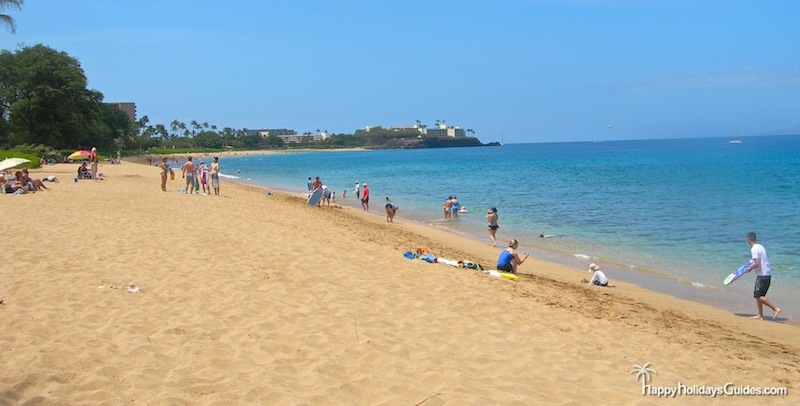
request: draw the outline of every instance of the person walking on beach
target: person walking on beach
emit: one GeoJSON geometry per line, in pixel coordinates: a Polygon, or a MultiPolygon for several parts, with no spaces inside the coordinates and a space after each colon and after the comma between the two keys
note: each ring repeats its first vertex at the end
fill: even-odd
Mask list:
{"type": "Polygon", "coordinates": [[[182,166],[182,177],[185,178],[186,184],[186,188],[185,193],[192,194],[194,186],[194,181],[195,167],[192,162],[192,158],[190,155],[182,166]]]}
{"type": "Polygon", "coordinates": [[[363,186],[361,202],[362,207],[364,211],[369,212],[369,190],[367,184],[368,183],[364,183],[363,186]]]}
{"type": "Polygon", "coordinates": [[[98,166],[98,162],[97,151],[96,147],[92,147],[90,154],[89,153],[89,158],[91,166],[91,175],[93,180],[97,180],[98,166]]]}
{"type": "Polygon", "coordinates": [[[399,207],[390,201],[389,197],[386,197],[386,206],[385,204],[387,222],[393,222],[393,220],[399,207]]]}
{"type": "Polygon", "coordinates": [[[161,187],[162,191],[166,191],[166,186],[168,174],[167,159],[168,158],[164,157],[160,166],[161,168],[161,187]]]}
{"type": "Polygon", "coordinates": [[[765,297],[770,286],[771,276],[771,269],[766,251],[763,245],[757,243],[756,233],[750,231],[747,235],[747,241],[751,248],[751,257],[754,262],[746,270],[747,273],[757,268],[754,290],[754,297],[756,302],[758,314],[751,318],[763,320],[763,304],[774,310],[773,319],[774,321],[782,310],[765,297]]]}
{"type": "Polygon", "coordinates": [[[214,190],[214,194],[219,197],[219,188],[220,190],[219,181],[219,174],[220,170],[219,168],[218,157],[214,157],[211,166],[210,170],[211,186],[214,190]]]}
{"type": "Polygon", "coordinates": [[[499,216],[495,207],[491,207],[487,212],[486,218],[488,223],[489,234],[493,248],[496,246],[496,233],[499,228],[498,221],[499,216]]]}
{"type": "Polygon", "coordinates": [[[497,269],[505,272],[516,273],[518,265],[521,265],[529,256],[526,252],[522,257],[515,251],[518,247],[518,241],[515,239],[511,239],[506,250],[502,251],[498,259],[497,265],[497,269]]]}

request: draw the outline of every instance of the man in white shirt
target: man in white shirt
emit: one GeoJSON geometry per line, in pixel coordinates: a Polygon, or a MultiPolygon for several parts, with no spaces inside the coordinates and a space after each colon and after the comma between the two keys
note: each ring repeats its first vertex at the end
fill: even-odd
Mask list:
{"type": "Polygon", "coordinates": [[[774,311],[773,320],[776,319],[781,311],[781,309],[775,306],[766,296],[768,290],[770,285],[771,274],[771,270],[766,251],[763,245],[757,243],[755,232],[748,232],[747,237],[748,244],[751,246],[751,257],[754,263],[746,269],[746,273],[758,268],[754,289],[754,296],[757,305],[758,315],[751,317],[755,319],[763,320],[763,305],[766,305],[774,311]]]}

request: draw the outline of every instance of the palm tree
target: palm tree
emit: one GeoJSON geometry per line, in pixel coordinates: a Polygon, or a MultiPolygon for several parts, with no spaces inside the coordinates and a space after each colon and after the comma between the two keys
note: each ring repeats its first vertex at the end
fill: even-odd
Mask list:
{"type": "Polygon", "coordinates": [[[643,387],[647,382],[649,382],[651,378],[650,374],[655,374],[657,373],[654,369],[650,368],[650,363],[647,363],[643,365],[634,365],[631,373],[636,373],[636,379],[638,382],[641,377],[642,379],[642,383],[643,387]]]}
{"type": "MultiPolygon", "coordinates": [[[[16,27],[14,19],[9,15],[4,14],[0,14],[0,25],[6,25],[12,33],[16,33],[16,27]]],[[[20,10],[24,0],[0,0],[0,9],[11,8],[15,9],[20,10]]]]}

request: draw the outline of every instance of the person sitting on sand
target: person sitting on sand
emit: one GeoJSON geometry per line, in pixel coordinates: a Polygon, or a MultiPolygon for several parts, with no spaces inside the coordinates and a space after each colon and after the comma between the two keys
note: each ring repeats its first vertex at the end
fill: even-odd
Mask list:
{"type": "Polygon", "coordinates": [[[502,251],[498,259],[497,269],[501,271],[513,273],[517,273],[517,267],[523,263],[529,256],[526,252],[521,258],[516,251],[518,247],[518,242],[515,238],[509,242],[507,250],[502,251]]]}
{"type": "Polygon", "coordinates": [[[48,189],[40,179],[34,179],[30,178],[29,173],[27,168],[22,170],[25,183],[28,184],[28,187],[36,191],[42,190],[46,190],[48,189]]]}
{"type": "Polygon", "coordinates": [[[14,178],[10,179],[6,184],[6,192],[14,194],[24,194],[29,192],[25,185],[23,175],[21,171],[17,171],[14,178]]]}
{"type": "Polygon", "coordinates": [[[393,222],[393,220],[395,216],[398,209],[399,209],[397,205],[396,205],[390,201],[389,197],[386,197],[386,206],[385,204],[387,222],[393,222]]]}
{"type": "Polygon", "coordinates": [[[615,287],[609,284],[609,280],[603,272],[599,270],[599,266],[595,263],[589,264],[589,272],[594,272],[593,276],[588,282],[589,284],[598,286],[609,287],[615,287]]]}

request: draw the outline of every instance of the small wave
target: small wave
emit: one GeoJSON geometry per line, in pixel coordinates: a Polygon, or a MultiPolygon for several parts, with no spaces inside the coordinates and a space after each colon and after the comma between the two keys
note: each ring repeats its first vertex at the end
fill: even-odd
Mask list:
{"type": "Polygon", "coordinates": [[[228,175],[220,173],[219,176],[223,178],[234,179],[238,179],[241,177],[230,175],[228,175]]]}
{"type": "Polygon", "coordinates": [[[592,258],[588,255],[584,254],[574,254],[574,257],[581,259],[584,259],[587,260],[592,258]]]}
{"type": "Polygon", "coordinates": [[[705,284],[697,282],[692,282],[692,286],[698,288],[705,288],[706,286],[705,284]]]}

